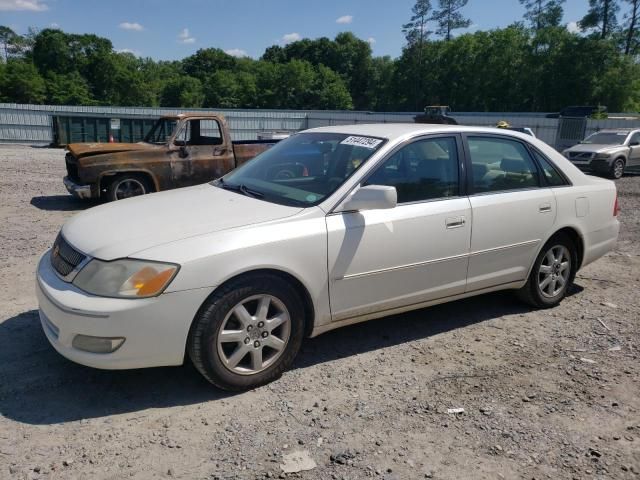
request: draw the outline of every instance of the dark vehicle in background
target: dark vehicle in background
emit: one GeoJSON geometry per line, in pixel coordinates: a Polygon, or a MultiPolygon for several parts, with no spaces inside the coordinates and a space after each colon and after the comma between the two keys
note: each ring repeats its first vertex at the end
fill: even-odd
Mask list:
{"type": "Polygon", "coordinates": [[[625,171],[640,171],[640,129],[604,129],[588,136],[578,144],[563,151],[563,155],[567,158],[576,166],[582,170],[606,175],[610,178],[615,179],[621,178],[625,171]]]}
{"type": "Polygon", "coordinates": [[[224,117],[216,114],[195,113],[160,117],[142,142],[134,143],[83,143],[69,144],[65,159],[68,174],[63,180],[68,191],[79,198],[104,199],[110,201],[141,195],[148,193],[204,183],[220,177],[274,145],[278,140],[232,141],[224,117]]]}
{"type": "Polygon", "coordinates": [[[426,124],[443,124],[458,125],[458,122],[454,118],[450,116],[451,110],[449,106],[425,106],[423,114],[415,116],[414,119],[415,123],[426,124]]]}

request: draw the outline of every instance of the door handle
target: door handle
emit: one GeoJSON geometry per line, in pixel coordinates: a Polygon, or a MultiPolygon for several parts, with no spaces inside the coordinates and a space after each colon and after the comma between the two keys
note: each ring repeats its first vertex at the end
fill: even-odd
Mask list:
{"type": "Polygon", "coordinates": [[[542,213],[547,213],[552,211],[552,209],[551,204],[543,204],[539,205],[539,212],[542,213]]]}
{"type": "Polygon", "coordinates": [[[459,228],[464,226],[466,224],[466,220],[464,216],[459,216],[461,217],[451,217],[447,218],[445,222],[447,230],[448,229],[459,228]]]}

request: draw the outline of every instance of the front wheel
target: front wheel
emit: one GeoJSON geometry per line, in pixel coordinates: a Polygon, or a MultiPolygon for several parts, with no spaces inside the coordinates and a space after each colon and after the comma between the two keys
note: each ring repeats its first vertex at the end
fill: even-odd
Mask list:
{"type": "Polygon", "coordinates": [[[612,179],[620,179],[623,175],[624,174],[625,162],[623,159],[619,158],[614,161],[612,165],[609,173],[609,177],[612,179]]]}
{"type": "Polygon", "coordinates": [[[549,308],[557,305],[565,296],[574,279],[577,265],[577,255],[575,246],[568,236],[561,234],[555,236],[547,242],[537,257],[527,282],[518,292],[520,298],[531,305],[540,308],[549,308]]]}
{"type": "Polygon", "coordinates": [[[144,195],[153,191],[153,189],[148,179],[141,175],[135,174],[123,174],[115,176],[107,188],[107,201],[113,201],[144,195]]]}
{"type": "Polygon", "coordinates": [[[225,390],[238,391],[257,387],[276,379],[291,365],[300,348],[304,332],[304,309],[297,291],[288,283],[277,276],[265,274],[248,277],[234,281],[213,294],[202,307],[195,320],[189,336],[188,353],[193,363],[203,376],[213,384],[225,390]]]}

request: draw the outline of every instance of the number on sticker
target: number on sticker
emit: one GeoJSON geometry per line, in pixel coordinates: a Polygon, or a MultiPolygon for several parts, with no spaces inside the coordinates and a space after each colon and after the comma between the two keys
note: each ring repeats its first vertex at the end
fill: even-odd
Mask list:
{"type": "Polygon", "coordinates": [[[362,147],[371,149],[375,148],[382,143],[382,140],[369,137],[355,136],[349,136],[340,143],[344,145],[349,145],[362,147]]]}

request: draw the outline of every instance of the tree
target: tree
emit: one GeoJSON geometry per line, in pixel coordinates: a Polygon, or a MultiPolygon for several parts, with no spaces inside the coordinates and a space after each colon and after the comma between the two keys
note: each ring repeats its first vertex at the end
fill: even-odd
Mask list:
{"type": "Polygon", "coordinates": [[[635,55],[640,44],[640,36],[638,33],[638,23],[640,23],[640,0],[626,0],[631,6],[631,10],[626,16],[629,22],[626,34],[625,47],[625,55],[635,55]]]}
{"type": "Polygon", "coordinates": [[[430,0],[416,0],[416,2],[412,9],[412,15],[409,22],[402,26],[402,30],[405,35],[408,44],[411,45],[417,44],[422,45],[430,33],[427,29],[427,23],[430,18],[432,7],[430,0]]]}
{"type": "Polygon", "coordinates": [[[29,62],[17,59],[9,59],[5,67],[5,71],[3,76],[0,80],[0,94],[5,100],[10,102],[40,104],[45,100],[46,92],[45,82],[33,64],[29,62]]]}
{"type": "Polygon", "coordinates": [[[599,27],[600,33],[600,38],[605,39],[612,33],[617,25],[617,20],[616,15],[619,10],[619,5],[617,0],[589,0],[589,9],[586,15],[578,22],[581,29],[586,29],[599,27]]]}
{"type": "Polygon", "coordinates": [[[160,105],[164,107],[176,107],[199,108],[203,106],[204,96],[203,90],[201,82],[197,78],[186,76],[181,76],[170,80],[164,87],[161,94],[160,105]]]}
{"type": "Polygon", "coordinates": [[[49,72],[45,78],[46,86],[46,103],[56,105],[93,105],[95,102],[91,96],[87,82],[77,71],[70,74],[58,74],[54,72],[49,72]]]}
{"type": "Polygon", "coordinates": [[[451,32],[456,29],[465,28],[469,27],[471,25],[471,21],[463,17],[459,10],[466,6],[469,0],[439,0],[439,10],[435,10],[431,18],[436,21],[438,25],[437,34],[445,37],[448,42],[451,38],[451,32]]]}
{"type": "Polygon", "coordinates": [[[526,10],[524,17],[531,25],[534,30],[538,31],[544,28],[559,26],[562,20],[563,14],[563,5],[566,0],[519,0],[526,10]]]}
{"type": "Polygon", "coordinates": [[[350,93],[342,78],[335,72],[331,69],[319,64],[314,85],[314,93],[313,104],[308,107],[318,109],[324,109],[345,110],[353,108],[353,105],[350,93]]]}

